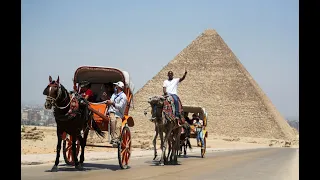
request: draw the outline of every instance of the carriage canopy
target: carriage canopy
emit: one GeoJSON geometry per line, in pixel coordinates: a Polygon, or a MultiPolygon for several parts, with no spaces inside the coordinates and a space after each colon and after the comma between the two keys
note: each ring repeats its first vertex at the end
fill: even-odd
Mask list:
{"type": "Polygon", "coordinates": [[[90,82],[91,83],[95,84],[112,82],[123,81],[125,85],[126,86],[124,87],[129,89],[132,94],[134,90],[134,85],[128,72],[126,71],[121,70],[117,68],[110,67],[90,66],[81,66],[75,71],[74,78],[74,83],[78,83],[85,80],[90,82]]]}
{"type": "Polygon", "coordinates": [[[206,113],[205,108],[199,106],[195,106],[183,105],[183,111],[187,113],[195,113],[199,115],[200,119],[202,119],[204,122],[204,126],[208,125],[207,124],[207,111],[206,113]]]}

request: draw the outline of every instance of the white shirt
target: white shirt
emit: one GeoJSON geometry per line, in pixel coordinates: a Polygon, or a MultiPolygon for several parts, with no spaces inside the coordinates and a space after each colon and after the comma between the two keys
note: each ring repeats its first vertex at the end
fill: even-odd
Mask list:
{"type": "Polygon", "coordinates": [[[166,87],[166,92],[169,94],[176,94],[177,96],[177,89],[179,82],[180,78],[173,78],[171,81],[167,80],[166,79],[163,83],[163,87],[166,87]]]}
{"type": "Polygon", "coordinates": [[[124,92],[123,91],[117,94],[113,93],[113,94],[110,99],[113,102],[115,102],[115,108],[112,104],[109,108],[108,111],[110,114],[110,112],[114,112],[116,117],[118,117],[123,118],[125,109],[126,107],[127,102],[127,98],[124,92]]]}

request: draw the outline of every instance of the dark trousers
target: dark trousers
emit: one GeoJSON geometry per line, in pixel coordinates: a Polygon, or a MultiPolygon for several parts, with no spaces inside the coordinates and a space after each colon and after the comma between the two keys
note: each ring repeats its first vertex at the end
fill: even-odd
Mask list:
{"type": "Polygon", "coordinates": [[[178,117],[180,116],[179,109],[179,97],[175,94],[170,94],[173,98],[174,99],[175,111],[175,116],[178,117]]]}

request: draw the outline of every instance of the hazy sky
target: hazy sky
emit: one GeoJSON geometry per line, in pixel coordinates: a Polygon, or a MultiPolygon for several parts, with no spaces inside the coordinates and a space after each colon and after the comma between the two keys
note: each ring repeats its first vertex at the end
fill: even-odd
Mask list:
{"type": "Polygon", "coordinates": [[[278,109],[286,117],[299,117],[299,111],[299,39],[298,0],[173,0],[164,0],[160,1],[142,0],[131,1],[89,0],[22,0],[22,37],[21,41],[22,61],[22,102],[43,104],[45,99],[42,92],[48,82],[48,76],[52,75],[55,80],[59,74],[63,85],[71,90],[72,86],[72,78],[77,67],[84,65],[93,65],[117,67],[129,71],[137,90],[156,74],[184,48],[207,28],[212,28],[216,30],[228,45],[278,109]]]}

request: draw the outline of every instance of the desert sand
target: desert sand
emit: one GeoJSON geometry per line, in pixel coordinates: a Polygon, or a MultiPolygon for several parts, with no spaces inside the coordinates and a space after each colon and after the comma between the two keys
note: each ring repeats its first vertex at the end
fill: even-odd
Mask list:
{"type": "MultiPolygon", "coordinates": [[[[21,131],[21,154],[51,154],[56,152],[57,137],[56,136],[56,127],[32,126],[24,126],[21,131]]],[[[276,147],[298,147],[299,145],[298,134],[297,139],[290,142],[286,142],[285,140],[275,139],[251,138],[243,137],[230,137],[214,135],[209,133],[207,140],[207,148],[234,148],[267,147],[271,146],[276,147]]],[[[132,143],[133,151],[138,150],[143,150],[152,149],[153,147],[152,143],[153,133],[148,133],[140,131],[136,131],[132,130],[132,143]]],[[[94,132],[89,132],[88,143],[93,144],[103,145],[107,145],[107,137],[103,138],[98,137],[94,132]]],[[[116,152],[116,149],[110,148],[94,147],[86,146],[86,152],[116,152]]],[[[196,139],[191,139],[192,146],[196,146],[196,139]]],[[[159,148],[160,141],[158,137],[157,148],[159,148]]]]}

